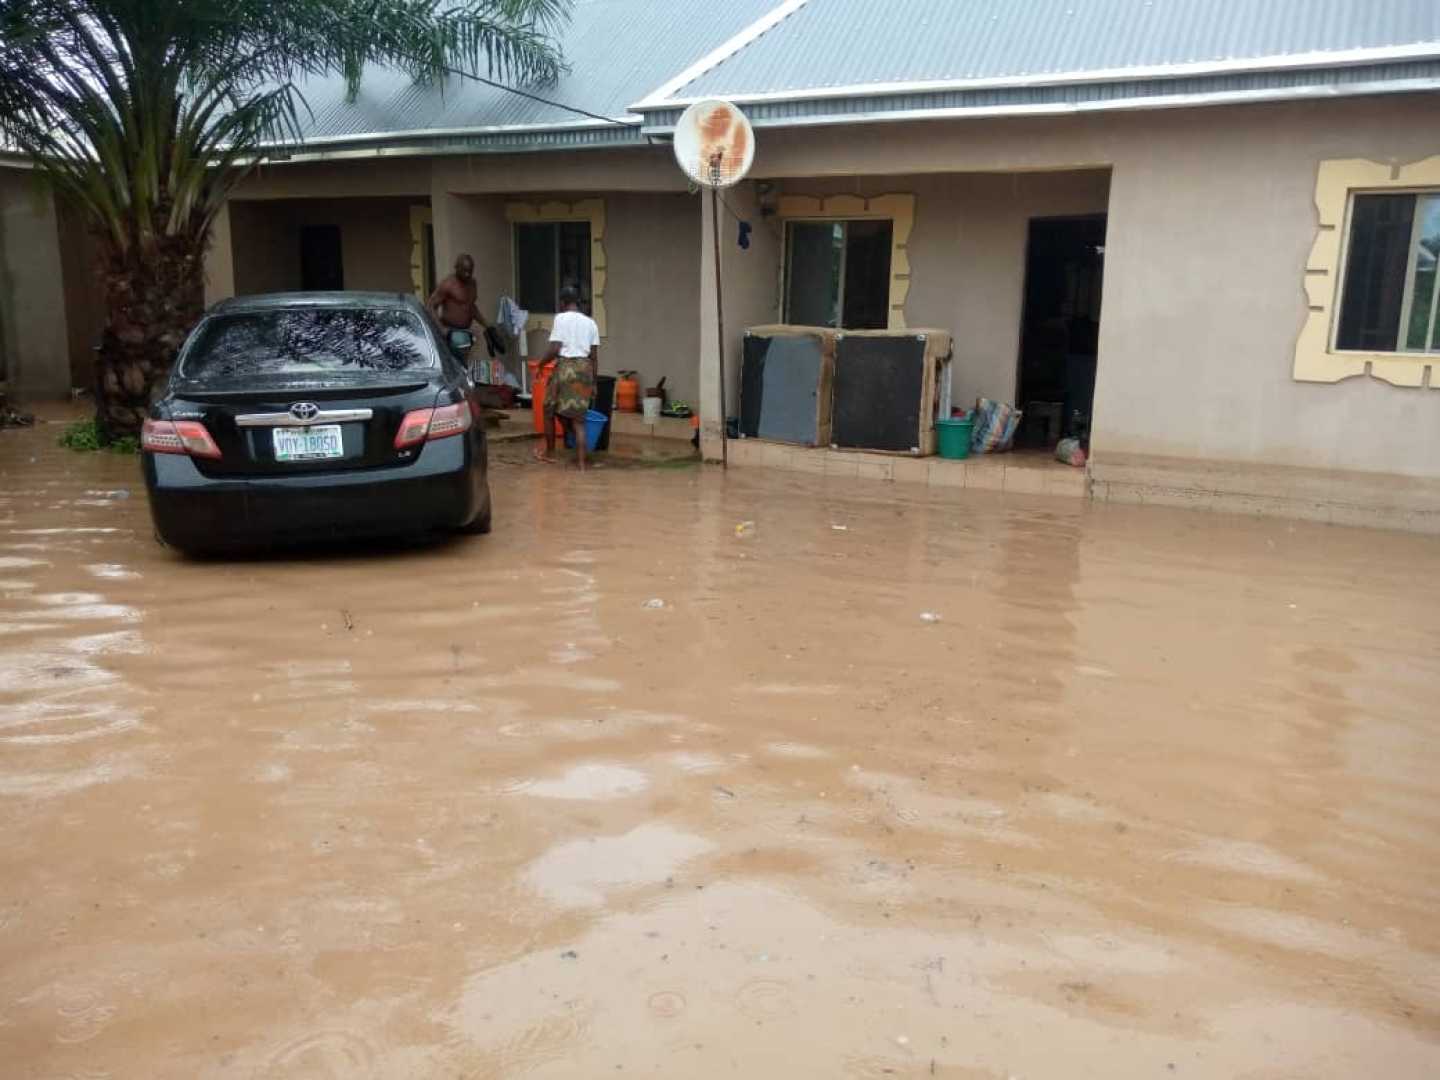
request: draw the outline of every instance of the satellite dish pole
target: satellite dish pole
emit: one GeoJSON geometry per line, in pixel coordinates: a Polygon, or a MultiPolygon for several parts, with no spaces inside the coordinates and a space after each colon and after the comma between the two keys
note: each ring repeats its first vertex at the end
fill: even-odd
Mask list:
{"type": "Polygon", "coordinates": [[[721,100],[705,100],[690,105],[677,122],[674,140],[674,151],[678,164],[694,183],[710,189],[714,259],[719,385],[720,427],[722,468],[728,469],[728,447],[723,293],[719,220],[721,202],[718,189],[736,185],[748,172],[753,160],[755,140],[748,118],[734,104],[721,100]]]}
{"type": "Polygon", "coordinates": [[[715,297],[717,328],[720,416],[720,428],[722,471],[728,471],[728,428],[727,381],[724,348],[725,341],[719,223],[719,168],[722,151],[717,150],[712,154],[711,163],[712,184],[710,188],[715,274],[715,297]]]}

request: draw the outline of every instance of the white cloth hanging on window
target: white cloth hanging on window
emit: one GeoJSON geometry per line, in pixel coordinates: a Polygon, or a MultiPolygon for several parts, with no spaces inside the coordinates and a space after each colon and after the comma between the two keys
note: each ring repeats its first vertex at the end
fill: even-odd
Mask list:
{"type": "Polygon", "coordinates": [[[509,296],[501,296],[499,302],[497,313],[497,323],[513,338],[519,339],[523,337],[529,313],[523,309],[509,296]]]}

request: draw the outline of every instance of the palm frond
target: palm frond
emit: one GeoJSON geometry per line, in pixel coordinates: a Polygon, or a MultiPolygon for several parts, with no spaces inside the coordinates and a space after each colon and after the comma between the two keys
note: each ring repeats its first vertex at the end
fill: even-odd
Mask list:
{"type": "Polygon", "coordinates": [[[341,76],[353,97],[370,67],[389,67],[419,82],[438,82],[458,70],[535,86],[554,79],[564,68],[553,34],[570,12],[571,0],[185,0],[0,0],[0,145],[28,153],[64,193],[82,205],[116,250],[147,249],[161,240],[189,234],[200,244],[223,199],[255,161],[299,142],[304,101],[298,86],[308,77],[341,76]]]}

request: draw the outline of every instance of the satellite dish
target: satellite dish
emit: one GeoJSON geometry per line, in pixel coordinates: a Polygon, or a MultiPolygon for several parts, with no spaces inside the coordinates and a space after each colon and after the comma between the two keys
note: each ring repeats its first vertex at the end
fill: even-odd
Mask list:
{"type": "Polygon", "coordinates": [[[673,143],[675,156],[680,167],[695,183],[708,188],[732,187],[745,177],[753,162],[755,142],[753,130],[748,119],[738,107],[726,101],[711,99],[697,102],[688,107],[677,122],[673,143]]]}
{"type": "MultiPolygon", "coordinates": [[[[675,128],[673,146],[677,162],[693,183],[710,189],[712,242],[715,262],[715,312],[716,316],[719,413],[721,419],[718,425],[723,467],[728,468],[728,453],[725,360],[725,344],[721,255],[719,232],[719,189],[734,186],[746,176],[753,162],[755,141],[753,130],[746,116],[732,103],[717,98],[695,102],[684,111],[675,128]]],[[[749,226],[742,221],[742,238],[749,226]]]]}

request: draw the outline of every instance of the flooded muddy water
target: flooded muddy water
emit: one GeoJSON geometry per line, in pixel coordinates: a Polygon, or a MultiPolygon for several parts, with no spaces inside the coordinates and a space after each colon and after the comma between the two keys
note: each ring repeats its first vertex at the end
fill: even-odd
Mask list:
{"type": "Polygon", "coordinates": [[[492,537],[223,562],[187,562],[154,545],[134,460],[59,451],[54,428],[0,433],[0,1074],[7,1078],[588,1078],[610,1076],[838,1078],[1437,1077],[1440,1060],[1440,543],[1425,537],[981,493],[947,493],[757,470],[601,469],[586,477],[498,454],[492,537]]]}

